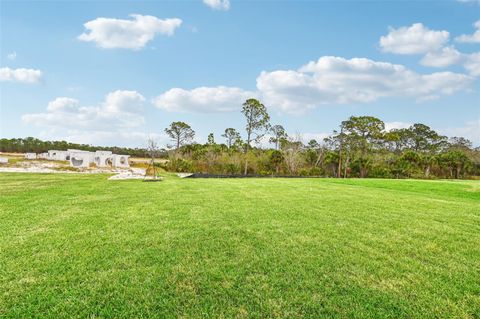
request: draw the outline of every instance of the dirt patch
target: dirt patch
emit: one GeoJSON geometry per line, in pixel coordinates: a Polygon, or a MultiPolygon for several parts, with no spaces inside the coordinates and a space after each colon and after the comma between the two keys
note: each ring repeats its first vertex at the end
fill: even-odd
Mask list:
{"type": "Polygon", "coordinates": [[[137,168],[131,168],[130,170],[121,172],[116,175],[110,177],[109,180],[119,180],[138,179],[144,179],[145,174],[145,170],[137,168]]]}
{"type": "Polygon", "coordinates": [[[99,168],[95,167],[83,168],[75,168],[70,166],[64,162],[39,160],[25,160],[0,166],[0,172],[31,173],[62,173],[85,174],[115,174],[128,177],[128,179],[135,178],[142,178],[145,174],[145,169],[139,168],[99,168]]]}

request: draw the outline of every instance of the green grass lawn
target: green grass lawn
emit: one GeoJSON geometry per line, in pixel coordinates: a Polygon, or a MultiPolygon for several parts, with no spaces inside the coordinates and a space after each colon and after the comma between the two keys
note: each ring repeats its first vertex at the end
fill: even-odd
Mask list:
{"type": "Polygon", "coordinates": [[[49,174],[0,174],[0,318],[298,318],[480,318],[480,181],[356,180],[314,179],[179,179],[171,176],[161,183],[144,183],[140,181],[108,181],[105,175],[49,174]]]}

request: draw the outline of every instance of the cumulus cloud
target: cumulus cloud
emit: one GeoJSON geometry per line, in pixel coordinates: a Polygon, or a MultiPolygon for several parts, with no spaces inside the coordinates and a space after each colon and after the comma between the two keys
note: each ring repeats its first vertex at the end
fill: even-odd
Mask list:
{"type": "Polygon", "coordinates": [[[408,27],[401,27],[397,29],[391,28],[386,36],[382,36],[380,39],[380,46],[384,52],[387,52],[401,54],[421,54],[437,50],[444,46],[448,42],[449,36],[449,32],[445,31],[440,31],[430,30],[421,23],[416,23],[408,27]]]}
{"type": "Polygon", "coordinates": [[[230,9],[230,1],[228,0],[203,0],[203,3],[211,8],[215,10],[223,10],[225,11],[230,9]]]}
{"type": "Polygon", "coordinates": [[[240,110],[242,104],[246,99],[257,96],[254,92],[250,92],[239,88],[233,87],[219,86],[217,87],[201,87],[190,90],[186,90],[181,88],[173,88],[165,92],[154,99],[154,104],[159,108],[171,112],[201,112],[205,113],[222,112],[236,111],[240,110]]]}
{"type": "MultiPolygon", "coordinates": [[[[468,54],[459,52],[453,45],[445,46],[449,39],[449,33],[446,31],[438,31],[430,30],[420,23],[416,23],[409,27],[403,27],[396,29],[391,29],[388,35],[380,37],[380,46],[384,52],[390,52],[400,54],[424,54],[423,58],[420,60],[420,64],[430,67],[443,68],[456,64],[461,65],[467,70],[470,75],[475,77],[480,76],[479,56],[480,52],[468,54]]],[[[480,20],[474,23],[477,30],[471,35],[462,35],[454,39],[458,42],[469,42],[471,43],[480,42],[480,20]]],[[[424,100],[433,98],[428,96],[420,99],[424,100]]]]}
{"type": "Polygon", "coordinates": [[[427,53],[422,59],[420,63],[425,66],[441,68],[446,67],[457,64],[462,65],[465,69],[471,76],[476,77],[480,76],[480,52],[473,53],[469,54],[465,54],[458,51],[452,46],[448,47],[445,47],[438,51],[432,52],[427,53]]]}
{"type": "Polygon", "coordinates": [[[79,109],[80,105],[78,100],[72,98],[64,97],[60,97],[48,103],[47,107],[47,111],[50,112],[75,112],[79,109]]]}
{"type": "MultiPolygon", "coordinates": [[[[189,90],[180,88],[173,88],[159,95],[153,102],[158,108],[171,112],[199,112],[204,113],[238,111],[243,101],[252,97],[261,99],[266,105],[284,113],[295,114],[300,114],[324,104],[369,103],[385,97],[395,97],[412,98],[418,101],[425,101],[438,98],[443,95],[450,95],[461,90],[468,89],[475,78],[469,75],[451,72],[438,72],[427,74],[420,74],[401,65],[361,58],[346,59],[341,57],[323,56],[317,61],[310,62],[296,70],[287,70],[263,71],[256,79],[257,91],[248,91],[240,88],[220,86],[216,87],[201,87],[189,90]]],[[[472,57],[470,69],[475,71],[478,66],[472,57]]]]}
{"type": "Polygon", "coordinates": [[[257,79],[257,87],[266,104],[277,108],[281,111],[288,113],[302,113],[323,104],[335,104],[372,102],[383,97],[410,97],[419,101],[436,98],[442,95],[449,95],[468,87],[474,79],[468,75],[450,72],[440,72],[428,74],[420,74],[408,69],[401,65],[375,61],[363,58],[354,58],[349,60],[342,57],[324,56],[317,61],[313,61],[296,70],[281,70],[269,72],[262,72],[257,79]]]}
{"type": "MultiPolygon", "coordinates": [[[[321,144],[322,144],[324,139],[332,135],[330,134],[332,133],[315,133],[307,132],[305,133],[301,133],[299,137],[304,144],[308,144],[309,141],[314,140],[315,140],[321,144]]],[[[296,135],[291,135],[294,136],[296,135]]]]}
{"type": "Polygon", "coordinates": [[[460,63],[464,59],[464,55],[458,51],[452,46],[448,46],[450,47],[445,47],[440,50],[432,52],[428,52],[422,59],[420,63],[425,66],[436,67],[446,67],[451,65],[460,63]]]}
{"type": "Polygon", "coordinates": [[[44,127],[57,129],[89,131],[108,130],[120,131],[126,129],[137,127],[144,123],[144,118],[141,114],[142,109],[142,105],[145,99],[142,95],[135,91],[122,91],[118,90],[107,95],[105,101],[98,106],[81,106],[78,100],[66,97],[59,97],[49,103],[46,112],[40,113],[25,114],[21,117],[24,123],[40,127],[44,127]]]}
{"type": "Polygon", "coordinates": [[[463,126],[459,127],[453,127],[439,130],[441,133],[451,137],[455,136],[459,136],[464,137],[468,139],[476,146],[480,146],[480,118],[470,121],[466,122],[463,126]]]}
{"type": "Polygon", "coordinates": [[[467,56],[466,61],[464,64],[464,68],[473,76],[480,76],[480,52],[476,52],[478,53],[473,53],[467,56]]]}
{"type": "Polygon", "coordinates": [[[11,82],[15,82],[31,84],[38,83],[40,82],[42,77],[42,73],[40,70],[23,68],[13,69],[7,67],[3,67],[5,68],[0,68],[0,81],[11,82]]]}
{"type": "Polygon", "coordinates": [[[413,123],[395,121],[393,122],[385,122],[385,131],[389,131],[393,129],[402,129],[409,128],[412,124],[413,123]]]}
{"type": "Polygon", "coordinates": [[[181,25],[182,20],[177,18],[165,19],[160,19],[154,16],[147,15],[131,14],[132,20],[109,18],[101,17],[87,22],[83,25],[87,31],[78,36],[78,40],[89,42],[95,42],[98,47],[109,49],[116,48],[120,48],[137,50],[142,48],[158,34],[170,36],[174,34],[175,30],[181,25]]]}
{"type": "MultiPolygon", "coordinates": [[[[324,144],[324,139],[329,137],[333,134],[329,133],[321,132],[317,133],[313,132],[302,132],[304,133],[296,132],[288,132],[287,135],[291,141],[299,141],[306,145],[312,140],[316,140],[320,144],[324,144]]],[[[265,134],[260,140],[252,142],[258,147],[263,148],[271,148],[275,144],[270,142],[270,138],[274,136],[271,134],[265,134]]]]}
{"type": "Polygon", "coordinates": [[[455,38],[455,39],[457,42],[466,43],[480,43],[480,19],[473,24],[476,29],[476,31],[471,35],[462,35],[455,38]]]}
{"type": "Polygon", "coordinates": [[[143,108],[142,105],[145,99],[142,95],[135,91],[116,90],[118,91],[111,92],[107,94],[106,99],[103,105],[103,109],[107,112],[114,114],[127,113],[137,113],[141,112],[143,108]]]}
{"type": "Polygon", "coordinates": [[[164,134],[152,134],[135,130],[136,131],[129,130],[128,132],[124,131],[112,131],[98,130],[86,131],[74,129],[70,129],[66,131],[62,130],[57,130],[47,130],[40,132],[39,137],[45,140],[65,140],[73,143],[88,144],[98,146],[111,146],[134,147],[147,147],[147,141],[150,137],[157,141],[160,145],[164,145],[169,142],[169,138],[164,134]]]}

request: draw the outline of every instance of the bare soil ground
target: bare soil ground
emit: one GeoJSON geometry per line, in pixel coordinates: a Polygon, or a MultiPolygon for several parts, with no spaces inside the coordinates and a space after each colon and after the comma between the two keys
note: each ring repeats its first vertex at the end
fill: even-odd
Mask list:
{"type": "Polygon", "coordinates": [[[0,157],[5,157],[9,159],[9,164],[0,164],[0,172],[33,173],[66,173],[89,174],[117,174],[111,177],[111,179],[137,179],[142,178],[145,174],[145,169],[141,167],[119,168],[108,167],[104,168],[97,167],[94,165],[88,168],[77,168],[71,167],[67,161],[53,161],[40,159],[28,160],[24,158],[24,154],[14,153],[0,153],[0,157]]]}

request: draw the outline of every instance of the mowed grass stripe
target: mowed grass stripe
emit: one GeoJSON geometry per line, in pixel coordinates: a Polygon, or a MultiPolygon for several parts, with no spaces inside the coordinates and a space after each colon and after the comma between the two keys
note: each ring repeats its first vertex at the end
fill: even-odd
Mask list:
{"type": "Polygon", "coordinates": [[[60,175],[1,174],[0,179],[0,252],[0,315],[7,318],[38,317],[166,318],[171,317],[203,318],[258,317],[428,318],[443,317],[476,318],[480,312],[480,207],[474,182],[426,181],[360,180],[310,179],[272,179],[192,180],[169,177],[162,183],[143,183],[139,181],[107,181],[106,176],[60,175]]]}

